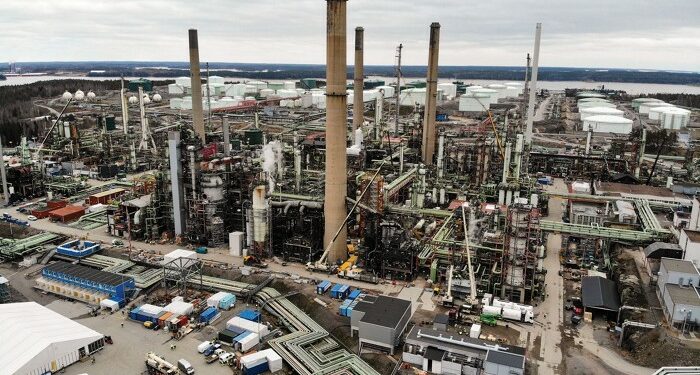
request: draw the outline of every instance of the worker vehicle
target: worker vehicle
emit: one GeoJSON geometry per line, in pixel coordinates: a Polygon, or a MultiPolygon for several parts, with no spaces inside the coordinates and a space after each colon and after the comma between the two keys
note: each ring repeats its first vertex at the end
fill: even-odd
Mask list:
{"type": "Polygon", "coordinates": [[[208,252],[208,251],[207,247],[201,246],[203,247],[199,247],[195,249],[196,253],[201,254],[207,254],[208,252]]]}
{"type": "Polygon", "coordinates": [[[255,256],[251,255],[249,255],[244,257],[244,265],[248,266],[252,266],[260,268],[267,268],[268,264],[263,262],[255,256]]]}
{"type": "Polygon", "coordinates": [[[210,364],[217,361],[219,357],[219,356],[215,354],[211,354],[213,355],[207,356],[205,360],[207,364],[210,364]]]}
{"type": "Polygon", "coordinates": [[[234,362],[235,357],[232,353],[226,352],[222,353],[224,354],[219,355],[219,360],[220,364],[225,365],[229,365],[234,364],[233,360],[234,362]]]}
{"type": "Polygon", "coordinates": [[[210,347],[206,349],[203,353],[205,356],[209,356],[213,354],[218,350],[220,350],[221,344],[217,343],[215,343],[210,346],[210,347]]]}
{"type": "Polygon", "coordinates": [[[162,357],[158,355],[153,352],[147,352],[145,362],[149,375],[178,375],[178,368],[174,365],[168,362],[162,357]]]}
{"type": "Polygon", "coordinates": [[[498,315],[485,313],[480,315],[480,322],[489,326],[495,326],[497,325],[497,321],[499,317],[498,315]]]}
{"type": "Polygon", "coordinates": [[[203,353],[213,345],[212,342],[208,341],[204,341],[198,345],[197,349],[199,353],[203,353]]]}
{"type": "Polygon", "coordinates": [[[145,321],[143,324],[144,327],[148,329],[153,329],[153,328],[155,324],[153,322],[149,321],[145,321]]]}
{"type": "Polygon", "coordinates": [[[37,219],[37,217],[33,215],[29,215],[28,217],[27,215],[27,220],[32,221],[36,221],[37,219]]]}
{"type": "Polygon", "coordinates": [[[184,359],[180,359],[177,364],[178,368],[183,374],[190,375],[195,373],[195,369],[193,367],[188,361],[184,359]]]}

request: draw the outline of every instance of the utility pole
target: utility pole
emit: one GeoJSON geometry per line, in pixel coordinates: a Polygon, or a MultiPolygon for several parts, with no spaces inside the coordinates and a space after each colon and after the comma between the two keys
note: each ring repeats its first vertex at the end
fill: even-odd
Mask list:
{"type": "Polygon", "coordinates": [[[396,71],[397,82],[396,87],[396,115],[395,120],[394,135],[398,134],[399,128],[400,102],[401,82],[401,59],[402,49],[403,47],[401,43],[397,48],[397,52],[396,56],[397,60],[396,71]]]}

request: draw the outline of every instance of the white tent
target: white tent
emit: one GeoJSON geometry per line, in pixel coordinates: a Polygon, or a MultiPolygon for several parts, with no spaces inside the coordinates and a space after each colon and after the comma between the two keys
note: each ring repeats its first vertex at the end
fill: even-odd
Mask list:
{"type": "Polygon", "coordinates": [[[49,371],[54,372],[80,360],[81,356],[86,356],[102,348],[104,344],[103,335],[99,333],[34,302],[0,304],[0,361],[2,368],[2,373],[13,374],[41,374],[49,371]]]}

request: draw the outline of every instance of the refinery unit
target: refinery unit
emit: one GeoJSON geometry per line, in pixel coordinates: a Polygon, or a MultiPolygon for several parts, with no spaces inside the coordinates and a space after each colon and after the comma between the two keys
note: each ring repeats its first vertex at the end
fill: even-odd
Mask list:
{"type": "MultiPolygon", "coordinates": [[[[690,296],[683,287],[697,286],[700,242],[698,191],[692,142],[687,140],[683,155],[665,155],[666,141],[647,144],[647,135],[671,132],[683,140],[698,118],[695,111],[651,98],[629,99],[621,93],[603,89],[550,91],[537,88],[542,24],[536,24],[533,54],[527,54],[524,81],[474,85],[438,79],[441,24],[433,23],[425,30],[429,43],[426,79],[408,82],[401,74],[402,44],[396,48],[396,81],[364,77],[364,28],[354,28],[353,78],[348,80],[346,1],[328,1],[326,78],[276,81],[234,80],[213,75],[200,62],[198,30],[190,29],[187,38],[191,75],[163,84],[146,79],[122,80],[120,91],[73,91],[43,102],[53,114],[32,120],[45,127],[41,136],[0,151],[7,162],[0,166],[7,211],[0,220],[29,232],[21,237],[0,239],[0,259],[33,269],[34,289],[120,315],[128,325],[166,331],[175,354],[176,344],[204,338],[179,361],[147,347],[137,360],[151,374],[199,373],[204,362],[236,367],[246,374],[269,372],[371,374],[390,373],[366,361],[362,353],[383,353],[397,360],[394,372],[409,373],[407,368],[439,374],[525,374],[530,365],[531,334],[548,320],[543,306],[554,297],[546,285],[558,276],[575,325],[600,319],[620,322],[620,343],[634,330],[656,329],[660,323],[634,313],[647,309],[635,304],[629,274],[619,270],[621,247],[644,247],[644,267],[657,281],[662,310],[670,326],[695,332],[700,321],[677,308],[679,300],[700,314],[700,295],[690,296]],[[320,306],[344,321],[351,348],[318,319],[309,305],[320,306]],[[416,299],[381,293],[397,285],[419,290],[416,299]],[[427,311],[432,320],[430,328],[415,316],[427,311]],[[283,277],[295,290],[276,288],[283,277]],[[559,272],[546,263],[554,256],[559,272]]],[[[56,363],[40,352],[16,370],[56,372],[103,349],[112,338],[87,329],[85,342],[56,363]]],[[[0,301],[8,300],[7,279],[0,276],[0,301]]],[[[42,320],[30,323],[46,330],[42,320]]]]}

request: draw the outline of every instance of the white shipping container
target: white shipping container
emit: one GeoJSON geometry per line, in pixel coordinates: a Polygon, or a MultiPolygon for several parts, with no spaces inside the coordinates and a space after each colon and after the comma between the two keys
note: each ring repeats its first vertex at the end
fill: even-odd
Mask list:
{"type": "Polygon", "coordinates": [[[242,252],[244,245],[244,233],[239,231],[229,233],[229,247],[230,255],[238,257],[242,256],[242,252]]]}
{"type": "Polygon", "coordinates": [[[469,337],[477,339],[479,338],[481,331],[481,324],[472,324],[471,328],[470,329],[469,337]]]}
{"type": "Polygon", "coordinates": [[[237,347],[238,351],[242,352],[246,352],[256,346],[259,342],[259,335],[255,333],[250,333],[242,339],[237,343],[237,347]]]}
{"type": "Polygon", "coordinates": [[[230,328],[237,328],[241,330],[248,331],[264,336],[269,333],[268,327],[265,325],[250,321],[237,316],[231,319],[226,323],[226,327],[231,330],[236,330],[230,328]]]}

